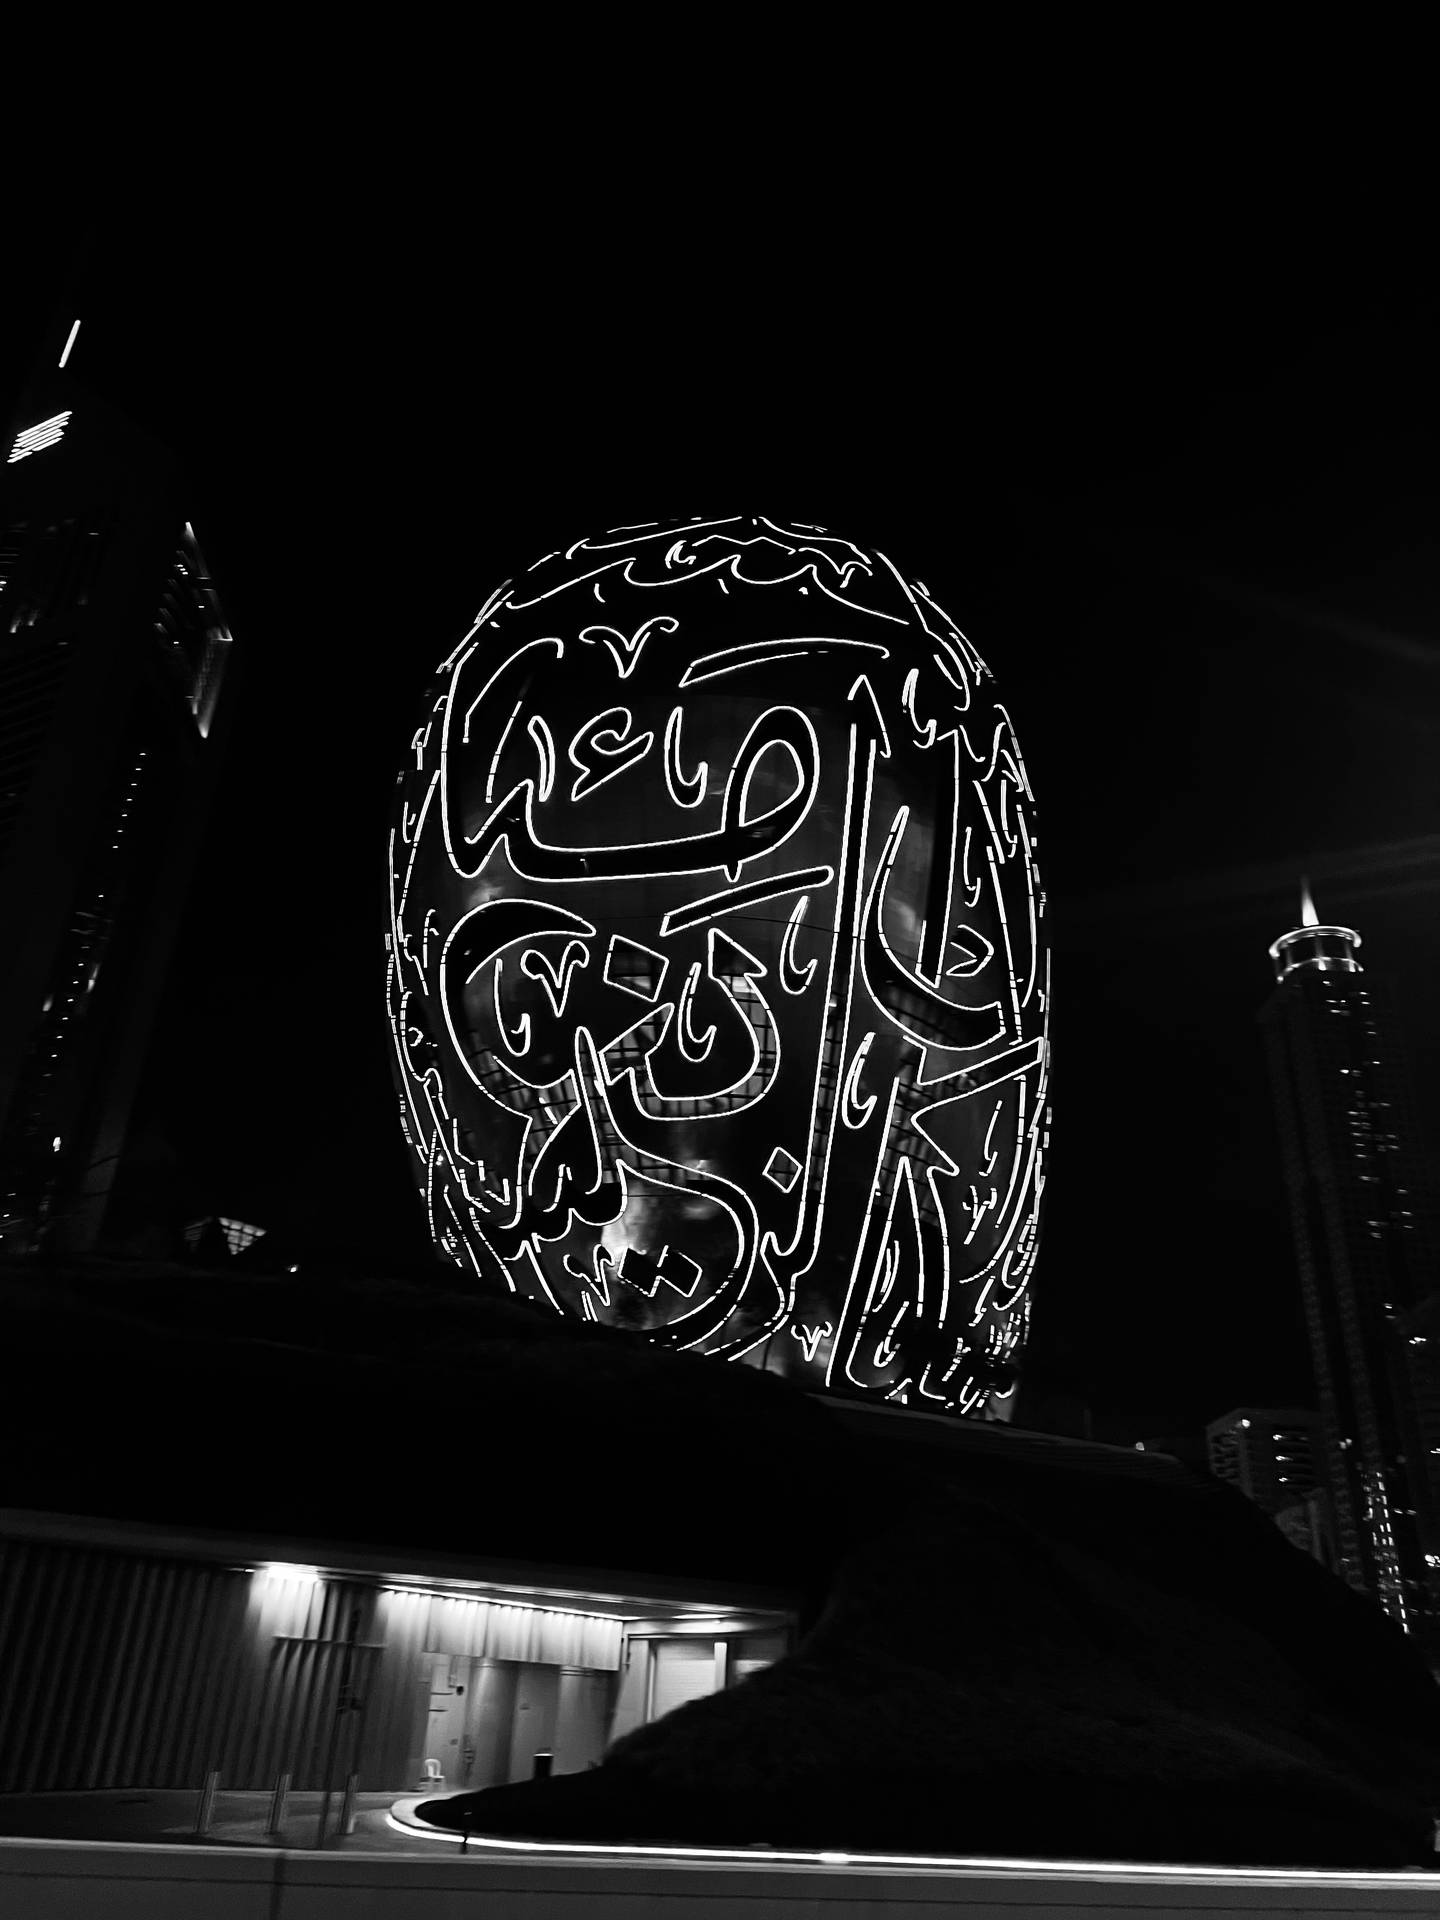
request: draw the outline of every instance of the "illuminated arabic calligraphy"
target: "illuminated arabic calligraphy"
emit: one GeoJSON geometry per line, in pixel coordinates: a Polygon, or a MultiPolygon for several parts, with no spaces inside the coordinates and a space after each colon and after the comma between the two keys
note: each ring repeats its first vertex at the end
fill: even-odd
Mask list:
{"type": "Polygon", "coordinates": [[[478,1276],[580,1317],[639,1328],[656,1341],[767,1366],[828,1387],[975,1415],[1010,1392],[1025,1330],[1045,1171],[1048,971],[1031,792],[1012,726],[975,651],[926,592],[878,555],[813,528],[740,518],[622,529],[553,554],[493,596],[442,667],[398,779],[389,852],[387,996],[403,1122],[437,1247],[478,1276]]]}

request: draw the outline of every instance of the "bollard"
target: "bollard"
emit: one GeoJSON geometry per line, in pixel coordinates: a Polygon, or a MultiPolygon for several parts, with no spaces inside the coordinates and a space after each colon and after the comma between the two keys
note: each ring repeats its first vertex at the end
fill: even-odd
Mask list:
{"type": "Polygon", "coordinates": [[[202,1836],[209,1833],[213,1817],[215,1800],[221,1778],[219,1769],[212,1769],[208,1773],[200,1793],[196,1822],[194,1832],[196,1836],[202,1836]]]}
{"type": "Polygon", "coordinates": [[[356,1829],[357,1819],[356,1802],[359,1776],[358,1771],[353,1771],[348,1775],[343,1799],[340,1823],[340,1834],[352,1836],[356,1829]]]}
{"type": "Polygon", "coordinates": [[[278,1773],[272,1795],[269,1816],[265,1832],[272,1835],[280,1833],[284,1826],[291,1775],[289,1769],[278,1773]]]}
{"type": "Polygon", "coordinates": [[[550,1778],[553,1767],[553,1752],[541,1750],[535,1753],[532,1777],[537,1780],[550,1778]]]}

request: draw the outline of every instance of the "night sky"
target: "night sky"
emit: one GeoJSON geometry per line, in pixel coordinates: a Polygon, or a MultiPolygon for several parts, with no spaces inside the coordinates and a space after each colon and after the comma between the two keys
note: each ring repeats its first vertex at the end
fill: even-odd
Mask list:
{"type": "Polygon", "coordinates": [[[747,509],[819,523],[918,573],[988,661],[1015,722],[1036,796],[1054,950],[1052,1156],[1031,1355],[1048,1380],[1086,1394],[1115,1438],[1193,1428],[1235,1405],[1309,1398],[1308,1364],[1255,1015],[1271,984],[1267,944],[1297,922],[1299,875],[1309,873],[1321,916],[1359,928],[1370,968],[1391,981],[1413,1050],[1427,1163],[1436,1164],[1440,835],[1440,484],[1436,478],[1435,308],[1386,275],[1341,298],[1332,262],[1295,272],[1236,258],[1170,262],[1050,235],[1000,270],[939,269],[935,234],[856,257],[775,223],[720,249],[702,223],[490,212],[484,235],[458,233],[454,212],[312,216],[278,206],[213,216],[193,292],[170,237],[139,214],[101,239],[74,367],[183,450],[193,477],[193,521],[230,614],[237,658],[231,755],[188,911],[138,1120],[173,1148],[188,1205],[408,1256],[425,1245],[389,1084],[383,1009],[382,860],[389,793],[427,678],[492,589],[550,549],[616,524],[747,509]]]}

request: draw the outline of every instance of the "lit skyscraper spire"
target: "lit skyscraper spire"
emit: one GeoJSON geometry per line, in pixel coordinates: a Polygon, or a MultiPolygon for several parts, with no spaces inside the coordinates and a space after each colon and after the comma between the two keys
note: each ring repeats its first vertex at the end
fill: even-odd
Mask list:
{"type": "Polygon", "coordinates": [[[1277,985],[1261,1014],[1320,1415],[1319,1465],[1332,1510],[1341,1573],[1440,1658],[1440,1551],[1434,1467],[1440,1460],[1440,1398],[1426,1384],[1427,1337],[1419,1327],[1436,1300],[1436,1280],[1415,1173],[1406,1076],[1383,993],[1359,962],[1360,935],[1352,929],[1323,923],[1303,882],[1301,923],[1269,948],[1277,985]]]}
{"type": "Polygon", "coordinates": [[[1301,925],[1279,938],[1269,949],[1278,982],[1284,982],[1291,974],[1304,970],[1326,973],[1358,973],[1363,971],[1358,955],[1362,937],[1353,929],[1321,923],[1313,901],[1308,880],[1301,880],[1301,925]]]}

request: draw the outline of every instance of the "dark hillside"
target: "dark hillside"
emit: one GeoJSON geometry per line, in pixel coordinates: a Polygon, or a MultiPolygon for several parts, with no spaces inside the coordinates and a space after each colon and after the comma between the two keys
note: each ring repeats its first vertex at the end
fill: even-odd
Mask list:
{"type": "Polygon", "coordinates": [[[64,1513],[747,1583],[790,1594],[801,1612],[802,1642],[790,1659],[621,1740],[597,1771],[436,1804],[436,1816],[510,1834],[792,1844],[836,1848],[1372,1866],[1425,1863],[1440,1795],[1440,1695],[1408,1642],[1379,1612],[1296,1551],[1239,1496],[1163,1457],[819,1403],[770,1376],[655,1349],[636,1336],[562,1322],[521,1303],[446,1291],[444,1275],[398,1278],[351,1269],[269,1276],[234,1263],[216,1271],[112,1265],[4,1275],[0,1390],[0,1505],[64,1513]]]}

